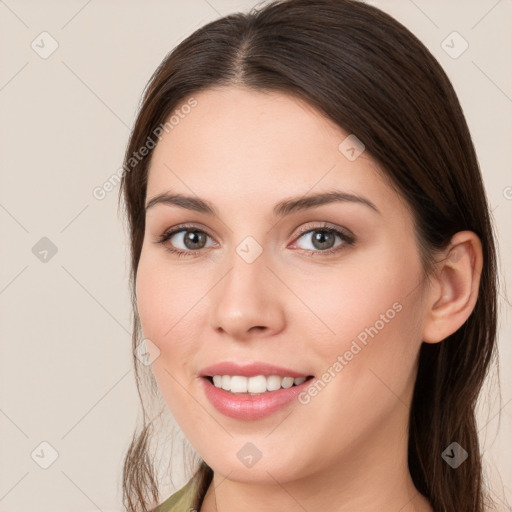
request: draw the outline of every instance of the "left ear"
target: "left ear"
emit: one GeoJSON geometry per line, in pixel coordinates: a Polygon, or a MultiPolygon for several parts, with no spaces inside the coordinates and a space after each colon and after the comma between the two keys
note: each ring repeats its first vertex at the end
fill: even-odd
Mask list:
{"type": "Polygon", "coordinates": [[[482,248],[480,238],[472,231],[460,231],[453,236],[447,248],[442,252],[442,258],[438,263],[438,269],[435,276],[431,280],[431,285],[428,295],[427,309],[423,329],[423,341],[427,343],[437,343],[448,337],[463,325],[473,310],[477,300],[483,263],[482,248]]]}

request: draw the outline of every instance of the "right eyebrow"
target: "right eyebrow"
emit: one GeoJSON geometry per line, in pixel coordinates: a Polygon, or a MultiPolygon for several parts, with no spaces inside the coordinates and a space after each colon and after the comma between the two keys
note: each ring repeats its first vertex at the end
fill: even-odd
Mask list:
{"type": "Polygon", "coordinates": [[[213,216],[217,216],[217,212],[214,206],[209,202],[199,198],[177,194],[163,193],[154,197],[146,204],[145,209],[146,211],[154,206],[158,204],[162,204],[175,206],[213,216]]]}

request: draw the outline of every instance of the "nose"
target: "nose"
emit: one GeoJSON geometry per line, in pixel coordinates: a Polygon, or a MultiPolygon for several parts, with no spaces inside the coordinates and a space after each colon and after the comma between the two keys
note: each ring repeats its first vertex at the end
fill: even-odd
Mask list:
{"type": "Polygon", "coordinates": [[[272,336],[278,333],[285,327],[285,308],[281,297],[287,297],[285,293],[275,293],[280,287],[280,283],[268,266],[268,261],[263,252],[258,258],[250,263],[242,258],[234,251],[230,263],[229,269],[211,292],[212,324],[213,329],[227,338],[234,340],[246,341],[252,338],[259,338],[272,336]]]}

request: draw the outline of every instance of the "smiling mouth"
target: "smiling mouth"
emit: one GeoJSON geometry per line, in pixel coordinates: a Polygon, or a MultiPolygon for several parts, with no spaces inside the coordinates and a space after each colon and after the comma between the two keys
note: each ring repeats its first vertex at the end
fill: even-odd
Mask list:
{"type": "Polygon", "coordinates": [[[214,375],[214,376],[204,376],[214,387],[239,395],[248,395],[253,396],[298,386],[313,378],[313,376],[301,377],[295,377],[287,376],[283,377],[276,375],[268,375],[270,376],[259,375],[250,377],[235,375],[214,375]]]}

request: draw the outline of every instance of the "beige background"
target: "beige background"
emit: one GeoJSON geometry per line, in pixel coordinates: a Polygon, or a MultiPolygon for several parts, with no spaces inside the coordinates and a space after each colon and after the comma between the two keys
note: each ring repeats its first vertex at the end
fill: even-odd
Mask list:
{"type": "MultiPolygon", "coordinates": [[[[247,9],[258,2],[226,0],[150,1],[38,1],[0,0],[1,55],[0,94],[1,123],[0,151],[2,166],[0,196],[1,255],[0,278],[1,387],[0,402],[1,452],[0,467],[0,512],[120,511],[120,484],[122,457],[137,417],[138,405],[131,364],[127,240],[116,211],[117,188],[100,201],[92,197],[93,188],[100,186],[121,166],[124,149],[144,85],[165,54],[200,25],[233,11],[247,9]],[[56,51],[45,59],[39,55],[51,49],[52,39],[59,43],[56,51]],[[54,255],[42,238],[47,237],[58,251],[54,255]],[[54,450],[59,456],[46,470],[39,465],[49,464],[54,450]]],[[[512,253],[512,202],[511,147],[512,75],[511,0],[485,0],[473,1],[384,0],[371,2],[403,22],[428,46],[450,76],[464,108],[476,146],[500,240],[502,275],[500,343],[502,403],[492,388],[481,410],[480,425],[486,466],[491,477],[502,476],[493,486],[498,499],[512,501],[512,379],[509,370],[512,364],[510,300],[505,303],[506,285],[510,288],[512,253]],[[455,30],[470,44],[467,50],[454,60],[440,44],[455,30]]]]}

